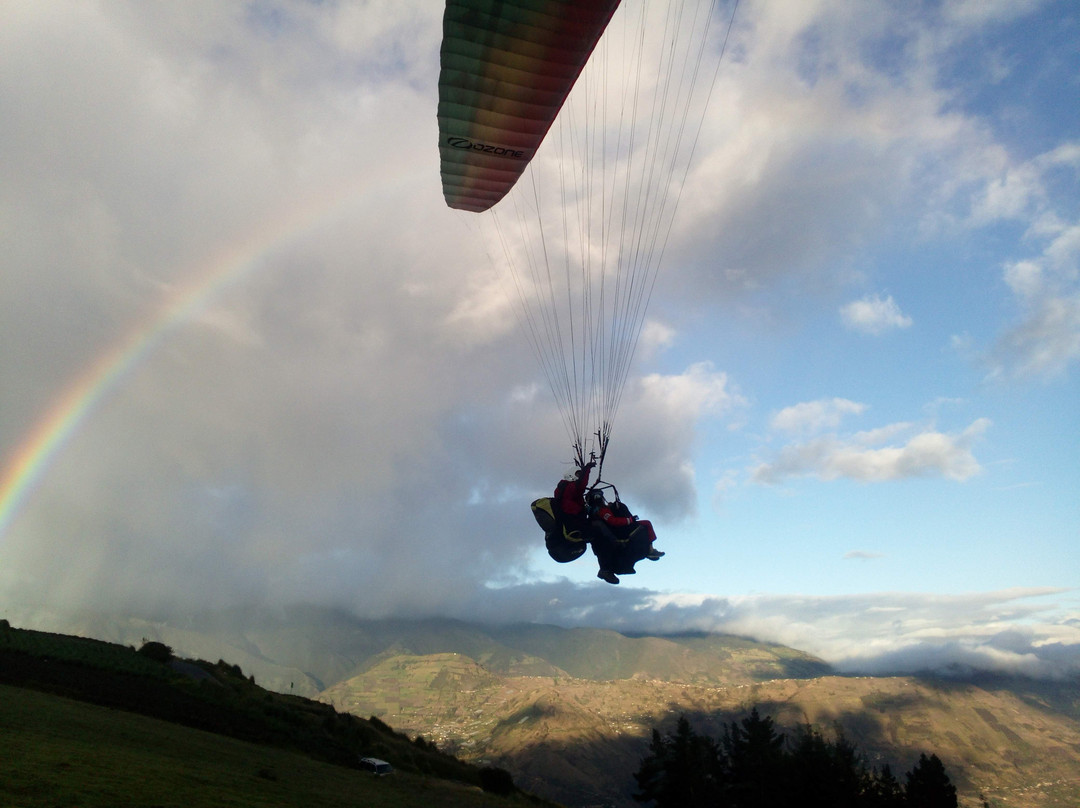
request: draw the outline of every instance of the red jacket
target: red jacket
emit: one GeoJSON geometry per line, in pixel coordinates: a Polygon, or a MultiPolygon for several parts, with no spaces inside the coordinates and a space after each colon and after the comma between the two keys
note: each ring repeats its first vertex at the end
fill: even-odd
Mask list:
{"type": "Polygon", "coordinates": [[[634,520],[628,517],[622,517],[616,516],[612,510],[605,505],[597,512],[596,516],[601,519],[610,526],[615,527],[624,527],[633,524],[634,520]]]}
{"type": "Polygon", "coordinates": [[[637,525],[642,527],[646,530],[650,543],[656,541],[656,534],[654,528],[649,520],[636,520],[632,517],[623,517],[615,515],[609,507],[605,506],[597,512],[596,517],[600,518],[608,525],[612,527],[624,527],[632,525],[637,525]]]}
{"type": "Polygon", "coordinates": [[[585,508],[584,501],[584,495],[589,483],[589,478],[592,466],[587,464],[586,467],[579,470],[575,479],[571,481],[560,481],[555,490],[555,499],[560,510],[566,515],[579,515],[583,513],[585,508]]]}

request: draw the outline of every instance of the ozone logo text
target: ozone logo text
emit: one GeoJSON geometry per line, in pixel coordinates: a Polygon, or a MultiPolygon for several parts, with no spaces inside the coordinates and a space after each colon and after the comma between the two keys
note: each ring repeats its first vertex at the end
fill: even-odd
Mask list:
{"type": "Polygon", "coordinates": [[[494,155],[519,159],[526,159],[526,155],[525,151],[487,144],[473,141],[467,138],[457,137],[447,137],[447,145],[456,149],[471,150],[494,155]]]}

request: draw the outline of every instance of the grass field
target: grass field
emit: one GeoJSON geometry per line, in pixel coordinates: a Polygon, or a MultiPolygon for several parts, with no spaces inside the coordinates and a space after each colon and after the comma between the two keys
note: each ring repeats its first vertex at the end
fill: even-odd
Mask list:
{"type": "Polygon", "coordinates": [[[262,808],[266,806],[413,808],[526,805],[531,801],[524,797],[499,798],[468,786],[398,771],[386,778],[315,761],[301,755],[252,744],[126,712],[101,707],[21,688],[0,685],[0,804],[8,808],[108,807],[175,808],[210,806],[217,808],[262,808]]]}

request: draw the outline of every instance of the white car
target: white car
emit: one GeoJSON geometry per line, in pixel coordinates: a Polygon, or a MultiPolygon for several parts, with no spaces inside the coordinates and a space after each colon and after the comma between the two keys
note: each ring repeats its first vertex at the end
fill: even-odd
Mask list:
{"type": "Polygon", "coordinates": [[[393,768],[391,764],[383,760],[371,757],[362,757],[359,761],[362,768],[377,775],[387,775],[393,773],[393,768]]]}

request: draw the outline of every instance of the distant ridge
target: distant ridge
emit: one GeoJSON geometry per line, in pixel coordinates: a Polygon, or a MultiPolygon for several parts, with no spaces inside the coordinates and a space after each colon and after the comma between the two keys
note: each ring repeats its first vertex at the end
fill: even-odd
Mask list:
{"type": "Polygon", "coordinates": [[[636,678],[705,685],[745,684],[779,678],[809,678],[834,672],[826,662],[794,649],[733,636],[712,634],[630,635],[607,629],[562,627],[523,623],[495,626],[444,618],[364,620],[339,611],[310,606],[296,606],[278,610],[234,609],[190,615],[167,622],[86,614],[78,616],[42,615],[34,622],[54,630],[128,644],[150,639],[166,643],[183,656],[232,659],[272,689],[310,696],[364,671],[388,653],[417,655],[459,653],[477,661],[495,673],[509,675],[561,675],[600,681],[636,678]]]}

